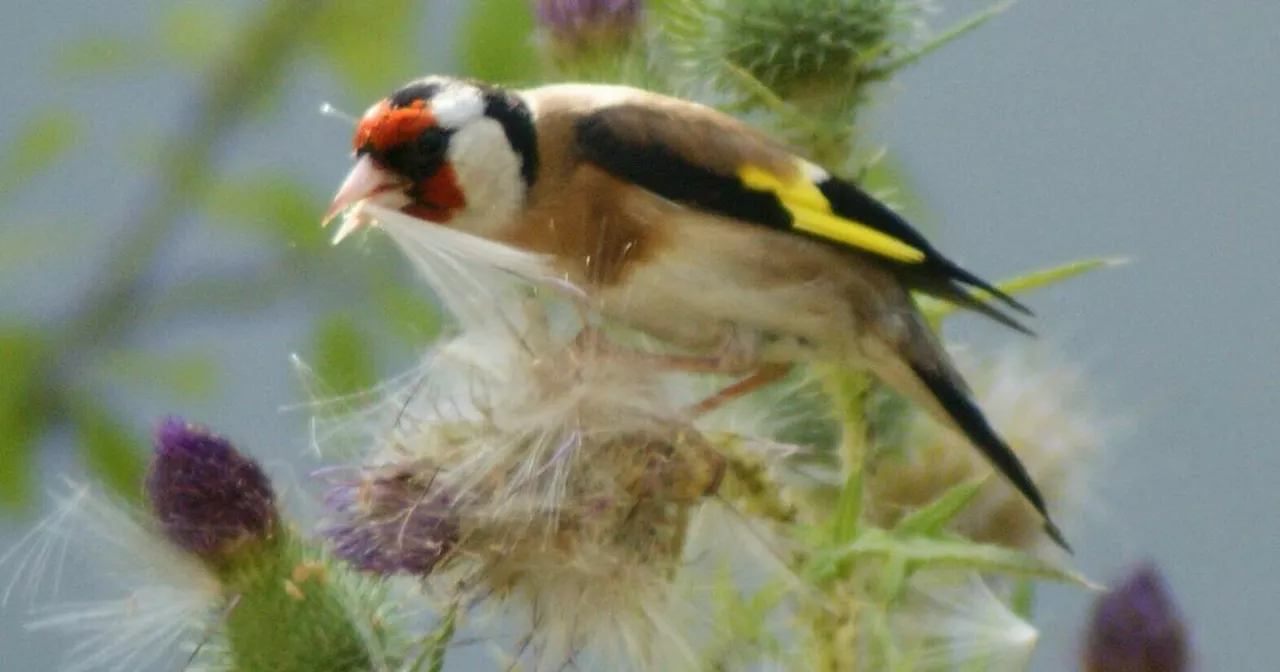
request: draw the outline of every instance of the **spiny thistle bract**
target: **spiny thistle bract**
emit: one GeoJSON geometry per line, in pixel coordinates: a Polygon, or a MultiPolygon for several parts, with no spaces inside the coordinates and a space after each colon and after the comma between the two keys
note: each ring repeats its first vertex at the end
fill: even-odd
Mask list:
{"type": "Polygon", "coordinates": [[[829,111],[850,113],[865,95],[864,85],[889,75],[878,66],[907,48],[918,35],[928,3],[902,0],[686,0],[674,2],[672,39],[679,54],[700,74],[710,76],[722,90],[751,94],[740,79],[745,74],[789,103],[803,106],[814,104],[829,111]]]}

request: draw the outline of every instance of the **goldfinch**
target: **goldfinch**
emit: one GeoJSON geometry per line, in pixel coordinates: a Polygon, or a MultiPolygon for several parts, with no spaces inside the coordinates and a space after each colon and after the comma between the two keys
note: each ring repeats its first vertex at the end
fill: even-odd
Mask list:
{"type": "MultiPolygon", "coordinates": [[[[867,370],[967,437],[1044,518],[1049,535],[1066,547],[1030,474],[989,423],[912,299],[913,290],[953,301],[1026,333],[1018,321],[975,297],[973,289],[983,290],[1017,312],[1031,314],[1026,307],[945,257],[901,217],[853,184],[794,154],[782,144],[731,117],[699,104],[626,87],[567,83],[517,91],[470,80],[433,76],[410,82],[370,108],[358,122],[353,142],[356,163],[336,194],[325,223],[357,203],[372,204],[552,258],[559,274],[585,291],[601,313],[666,342],[702,355],[723,373],[764,372],[729,393],[736,394],[771,379],[797,360],[835,362],[867,370]]],[[[348,218],[337,239],[365,220],[348,218]]]]}

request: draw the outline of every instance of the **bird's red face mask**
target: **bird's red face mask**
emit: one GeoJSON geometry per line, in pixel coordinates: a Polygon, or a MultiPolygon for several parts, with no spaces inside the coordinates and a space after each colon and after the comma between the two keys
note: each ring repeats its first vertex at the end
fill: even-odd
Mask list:
{"type": "MultiPolygon", "coordinates": [[[[447,222],[467,203],[448,158],[448,147],[453,131],[440,126],[429,104],[420,98],[399,105],[393,97],[374,105],[359,122],[352,141],[357,162],[341,185],[322,223],[327,223],[349,208],[365,201],[434,222],[447,222]]],[[[339,232],[338,239],[350,233],[350,226],[339,232]]]]}

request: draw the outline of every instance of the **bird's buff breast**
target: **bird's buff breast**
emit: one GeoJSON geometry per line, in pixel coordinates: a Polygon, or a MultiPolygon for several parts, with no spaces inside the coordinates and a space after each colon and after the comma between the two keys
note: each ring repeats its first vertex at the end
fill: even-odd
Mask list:
{"type": "Polygon", "coordinates": [[[593,290],[600,312],[674,345],[696,351],[720,350],[727,343],[755,343],[763,359],[848,359],[857,357],[856,318],[837,280],[844,269],[828,274],[823,258],[815,259],[802,244],[745,229],[739,224],[685,215],[665,224],[666,244],[642,263],[636,264],[616,283],[593,290]]]}

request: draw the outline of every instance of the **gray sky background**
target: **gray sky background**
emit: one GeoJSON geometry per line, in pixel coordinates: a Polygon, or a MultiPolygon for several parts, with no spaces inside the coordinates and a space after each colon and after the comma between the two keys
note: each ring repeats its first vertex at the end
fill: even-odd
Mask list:
{"type": "MultiPolygon", "coordinates": [[[[1191,624],[1202,670],[1275,670],[1280,643],[1273,635],[1280,612],[1280,538],[1275,531],[1280,502],[1279,303],[1275,258],[1280,245],[1280,4],[1269,0],[1027,1],[899,78],[874,113],[876,133],[907,168],[928,205],[940,245],[984,275],[995,277],[1088,255],[1133,256],[1135,263],[1032,296],[1044,338],[1091,371],[1098,402],[1125,428],[1111,440],[1085,515],[1067,524],[1081,569],[1105,581],[1135,560],[1154,557],[1164,569],[1191,624]]],[[[159,2],[18,0],[7,4],[0,50],[0,142],[7,143],[18,120],[47,104],[70,104],[89,110],[91,161],[62,167],[8,204],[0,227],[38,229],[66,242],[54,255],[0,269],[0,312],[5,316],[56,316],[83,290],[122,213],[143,193],[145,172],[130,168],[144,137],[179,120],[191,84],[167,70],[125,80],[71,83],[50,76],[49,60],[65,40],[102,28],[137,29],[159,2]]],[[[247,323],[194,324],[142,339],[157,348],[208,347],[228,362],[220,398],[184,410],[272,459],[296,462],[306,443],[301,414],[281,415],[279,408],[299,399],[287,355],[304,346],[312,307],[300,304],[247,323]]],[[[292,83],[283,104],[296,123],[269,137],[240,137],[227,154],[229,167],[296,162],[317,185],[335,185],[345,170],[346,126],[315,114],[318,102],[335,99],[330,81],[303,72],[292,83]]],[[[1042,606],[1043,647],[1036,670],[1070,670],[1085,596],[1053,589],[1042,606]]],[[[254,254],[246,243],[192,224],[165,270],[166,277],[254,254]]],[[[0,670],[45,670],[57,660],[58,640],[26,635],[13,609],[0,613],[0,670]]],[[[452,7],[443,2],[423,23],[425,62],[441,68],[452,7]]],[[[134,418],[151,419],[171,410],[163,400],[122,395],[119,402],[134,418]]],[[[966,319],[960,332],[994,348],[1015,341],[966,319]]],[[[63,449],[45,460],[50,482],[73,464],[63,449]]],[[[20,523],[0,521],[0,547],[24,530],[20,523]]],[[[942,22],[982,6],[954,1],[942,22]]],[[[366,101],[333,101],[360,110],[366,101]]]]}

